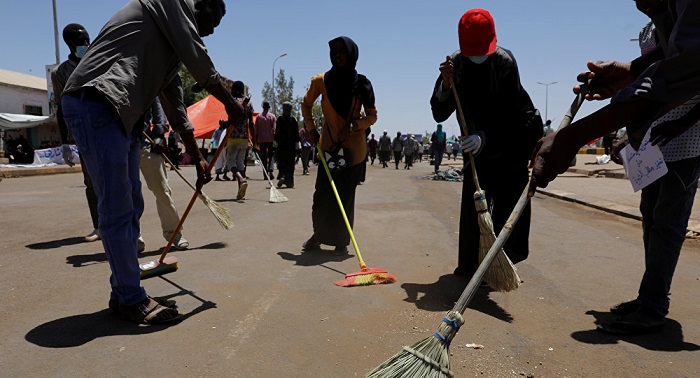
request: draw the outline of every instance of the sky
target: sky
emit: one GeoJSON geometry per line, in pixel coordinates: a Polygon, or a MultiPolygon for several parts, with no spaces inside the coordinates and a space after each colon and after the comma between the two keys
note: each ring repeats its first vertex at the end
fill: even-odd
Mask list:
{"type": "MultiPolygon", "coordinates": [[[[227,13],[213,35],[203,38],[215,65],[224,76],[245,82],[251,90],[253,106],[260,110],[262,84],[272,81],[273,69],[282,69],[295,80],[295,95],[303,96],[311,77],[330,69],[328,41],[340,35],[350,36],[359,46],[358,72],[370,78],[375,91],[378,114],[373,130],[378,136],[382,131],[422,133],[436,129],[429,102],[441,62],[458,48],[457,24],[462,14],[471,8],[485,8],[494,16],[499,46],[511,50],[518,63],[522,83],[540,112],[558,125],[574,98],[572,90],[577,74],[586,70],[586,61],[611,60],[630,61],[639,55],[638,43],[632,40],[649,20],[636,9],[633,1],[590,0],[585,2],[553,0],[500,0],[484,1],[427,0],[355,0],[351,2],[338,0],[272,0],[238,1],[227,0],[227,13]]],[[[4,48],[0,60],[0,68],[44,77],[44,66],[56,62],[52,0],[4,1],[0,3],[0,45],[4,48]]],[[[78,23],[85,26],[93,39],[109,18],[125,4],[127,0],[56,0],[59,35],[60,61],[66,60],[69,51],[59,34],[67,23],[78,23]]],[[[459,133],[459,126],[454,116],[442,123],[449,136],[459,133]]],[[[578,117],[588,115],[606,103],[584,103],[578,117]]]]}

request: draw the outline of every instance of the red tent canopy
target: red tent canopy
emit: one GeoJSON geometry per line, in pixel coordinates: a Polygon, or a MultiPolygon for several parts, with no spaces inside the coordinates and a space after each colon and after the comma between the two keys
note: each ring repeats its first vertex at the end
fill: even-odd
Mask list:
{"type": "MultiPolygon", "coordinates": [[[[200,139],[210,139],[214,132],[219,126],[219,120],[224,120],[228,119],[225,109],[223,104],[211,95],[210,95],[187,108],[188,116],[195,129],[194,134],[195,138],[200,139]]],[[[258,113],[254,112],[253,115],[254,122],[258,114],[258,113]]]]}

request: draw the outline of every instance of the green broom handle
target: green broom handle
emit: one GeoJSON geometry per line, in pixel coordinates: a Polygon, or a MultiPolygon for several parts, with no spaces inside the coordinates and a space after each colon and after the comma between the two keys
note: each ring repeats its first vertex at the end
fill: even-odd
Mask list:
{"type": "MultiPolygon", "coordinates": [[[[465,289],[452,310],[463,314],[478,288],[491,264],[511,234],[513,229],[529,200],[528,193],[529,183],[525,187],[514,209],[510,215],[503,228],[467,285],[465,289]]],[[[588,90],[588,84],[583,84],[579,93],[562,120],[560,124],[559,129],[566,127],[570,124],[584,100],[585,94],[588,90]]]]}
{"type": "Polygon", "coordinates": [[[328,177],[335,196],[337,201],[346,226],[355,250],[356,254],[358,258],[361,270],[365,270],[367,269],[366,265],[363,260],[353,232],[345,211],[342,202],[329,169],[322,150],[321,151],[320,141],[317,144],[317,148],[321,162],[328,177]]]}

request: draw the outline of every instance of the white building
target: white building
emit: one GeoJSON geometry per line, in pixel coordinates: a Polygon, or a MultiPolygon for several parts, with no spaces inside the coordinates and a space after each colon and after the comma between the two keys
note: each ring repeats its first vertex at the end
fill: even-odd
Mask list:
{"type": "MultiPolygon", "coordinates": [[[[46,78],[0,69],[0,113],[20,115],[49,116],[50,112],[46,78]]],[[[60,135],[55,121],[51,120],[39,126],[23,129],[0,125],[0,131],[3,131],[5,138],[17,138],[20,134],[24,135],[35,148],[45,144],[54,146],[60,144],[60,135]]],[[[0,147],[4,145],[0,141],[0,147]]]]}

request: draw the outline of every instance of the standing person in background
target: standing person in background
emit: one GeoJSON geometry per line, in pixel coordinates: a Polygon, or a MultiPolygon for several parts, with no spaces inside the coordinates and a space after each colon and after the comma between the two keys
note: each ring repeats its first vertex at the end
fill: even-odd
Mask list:
{"type": "Polygon", "coordinates": [[[404,169],[409,170],[412,165],[413,160],[414,144],[411,133],[408,133],[404,141],[404,154],[405,160],[404,169]]]}
{"type": "Polygon", "coordinates": [[[248,184],[245,174],[245,167],[249,145],[249,141],[256,140],[255,126],[253,120],[253,107],[248,103],[248,99],[244,95],[245,87],[243,82],[239,81],[235,81],[232,86],[231,93],[235,102],[239,103],[244,109],[244,117],[237,122],[227,126],[234,128],[230,135],[227,145],[227,166],[236,179],[238,186],[236,200],[244,200],[248,184]]]}
{"type": "Polygon", "coordinates": [[[446,133],[442,129],[442,124],[438,122],[436,131],[434,131],[431,137],[431,158],[434,159],[434,170],[435,174],[437,174],[443,158],[443,154],[446,149],[446,133]]]}
{"type": "Polygon", "coordinates": [[[378,143],[378,142],[375,138],[375,134],[371,134],[371,137],[369,141],[368,140],[369,157],[371,161],[371,165],[373,165],[377,155],[378,143]]]}
{"type": "MultiPolygon", "coordinates": [[[[214,171],[216,175],[215,181],[222,181],[219,175],[223,174],[223,180],[227,181],[231,180],[228,175],[228,169],[226,165],[227,158],[226,155],[226,149],[224,148],[219,155],[216,161],[217,162],[213,162],[214,166],[214,171]]],[[[214,132],[211,139],[211,145],[215,153],[219,146],[222,140],[225,135],[227,128],[227,123],[223,120],[219,120],[219,126],[214,132]]]]}
{"type": "Polygon", "coordinates": [[[422,142],[420,141],[418,141],[417,146],[418,147],[417,154],[417,158],[419,162],[422,162],[422,158],[424,151],[424,147],[422,142]]]}
{"type": "Polygon", "coordinates": [[[455,161],[457,160],[457,158],[460,146],[459,142],[456,140],[452,143],[451,147],[453,156],[455,161]]]}
{"type": "Polygon", "coordinates": [[[310,137],[308,132],[304,126],[299,129],[299,138],[301,145],[301,158],[303,170],[303,175],[309,175],[309,161],[313,148],[315,147],[313,142],[310,137]]]}
{"type": "Polygon", "coordinates": [[[380,159],[383,168],[388,167],[388,162],[390,161],[391,151],[391,138],[387,134],[387,130],[383,130],[383,136],[381,136],[378,143],[379,147],[379,151],[380,159]]]}
{"type": "MultiPolygon", "coordinates": [[[[452,89],[456,89],[465,118],[469,120],[468,129],[470,133],[461,143],[463,154],[473,153],[480,186],[485,192],[487,203],[492,203],[491,212],[495,234],[499,235],[528,181],[528,160],[537,141],[543,134],[543,123],[529,96],[521,84],[517,64],[511,52],[497,45],[495,22],[488,11],[476,8],[465,12],[457,23],[460,49],[439,65],[441,74],[437,79],[430,103],[434,118],[438,123],[446,120],[455,112],[457,105],[452,89]]],[[[479,266],[480,234],[478,215],[473,196],[476,191],[472,170],[464,169],[460,221],[458,267],[454,270],[455,275],[471,277],[479,266]]],[[[529,251],[530,206],[528,202],[503,249],[514,264],[527,259],[529,251]]]]}
{"type": "Polygon", "coordinates": [[[299,123],[292,115],[293,104],[286,100],[282,105],[283,114],[276,119],[276,129],[274,138],[277,143],[278,169],[279,170],[277,187],[280,188],[284,185],[288,188],[294,188],[294,178],[296,146],[299,141],[299,123]]]}
{"type": "MultiPolygon", "coordinates": [[[[70,50],[69,58],[51,71],[51,78],[56,100],[57,110],[57,120],[63,145],[62,150],[64,160],[68,165],[72,165],[72,154],[68,141],[68,129],[65,122],[61,105],[63,90],[68,79],[75,69],[86,52],[90,43],[90,39],[87,31],[82,25],[76,24],[69,24],[64,28],[62,33],[64,41],[70,50]]],[[[80,161],[85,187],[85,193],[92,221],[93,231],[84,237],[84,241],[89,242],[100,240],[99,227],[98,200],[94,187],[83,158],[80,153],[80,161]]]]}
{"type": "Polygon", "coordinates": [[[276,115],[269,111],[270,105],[268,101],[263,101],[262,105],[263,111],[257,117],[255,121],[255,126],[257,138],[254,142],[259,146],[260,152],[260,158],[263,169],[267,170],[270,180],[274,179],[272,162],[273,156],[273,145],[275,137],[276,115]]]}
{"type": "Polygon", "coordinates": [[[394,154],[395,169],[399,170],[399,165],[402,159],[403,147],[404,143],[401,137],[401,132],[397,132],[397,136],[393,139],[392,144],[393,156],[394,154]]]}
{"type": "Polygon", "coordinates": [[[140,218],[144,206],[139,170],[143,115],[160,94],[168,118],[180,133],[188,153],[194,157],[199,187],[211,180],[207,164],[198,148],[184,104],[182,82],[178,72],[184,63],[197,82],[224,104],[228,116],[235,122],[244,114],[241,105],[235,102],[221,82],[221,78],[210,59],[201,37],[211,35],[225,13],[223,0],[164,1],[160,0],[130,0],[105,25],[67,81],[61,101],[64,119],[84,159],[98,197],[99,231],[111,271],[109,282],[111,287],[109,306],[127,320],[142,324],[171,323],[180,320],[179,312],[167,302],[149,297],[141,285],[137,246],[140,218]]]}
{"type": "MultiPolygon", "coordinates": [[[[377,121],[377,113],[373,88],[371,82],[364,75],[358,74],[355,68],[359,55],[359,49],[352,39],[345,37],[338,37],[329,42],[332,68],[324,74],[320,74],[312,78],[311,83],[302,103],[302,112],[306,128],[312,139],[319,142],[321,153],[325,156],[333,155],[339,161],[340,152],[348,152],[350,160],[344,169],[334,170],[331,174],[351,227],[354,221],[355,195],[361,172],[361,165],[366,161],[366,139],[365,130],[377,121]],[[325,120],[322,126],[322,133],[319,137],[312,113],[314,102],[321,95],[321,107],[325,120]]],[[[323,244],[334,246],[336,254],[346,254],[350,238],[328,177],[324,168],[320,167],[317,174],[312,209],[313,234],[302,246],[304,250],[316,250],[323,244]]]]}
{"type": "MultiPolygon", "coordinates": [[[[165,134],[169,131],[170,127],[167,122],[160,100],[157,97],[152,106],[144,115],[143,131],[154,141],[153,145],[146,137],[142,137],[142,144],[140,164],[140,169],[148,188],[156,198],[156,207],[160,221],[164,240],[169,241],[178,225],[180,218],[172,197],[172,190],[168,182],[167,172],[163,155],[167,148],[165,142],[165,134]]],[[[177,250],[186,250],[189,246],[189,242],[183,237],[181,228],[174,240],[172,247],[177,250]]],[[[140,234],[138,240],[138,252],[145,251],[145,242],[140,234]]]]}

